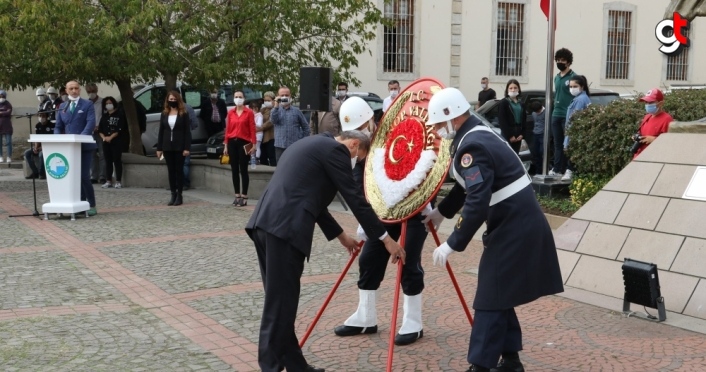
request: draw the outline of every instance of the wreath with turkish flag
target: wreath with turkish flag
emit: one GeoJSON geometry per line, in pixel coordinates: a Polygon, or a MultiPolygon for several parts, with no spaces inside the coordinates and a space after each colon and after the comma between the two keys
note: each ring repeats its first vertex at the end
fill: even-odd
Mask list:
{"type": "Polygon", "coordinates": [[[365,188],[366,196],[376,213],[385,222],[395,222],[405,220],[419,212],[437,193],[445,178],[449,168],[450,160],[449,147],[450,141],[441,139],[430,127],[426,127],[426,110],[429,100],[434,92],[441,90],[441,84],[432,79],[423,78],[413,83],[400,94],[382,118],[381,123],[373,138],[365,170],[365,188]]]}

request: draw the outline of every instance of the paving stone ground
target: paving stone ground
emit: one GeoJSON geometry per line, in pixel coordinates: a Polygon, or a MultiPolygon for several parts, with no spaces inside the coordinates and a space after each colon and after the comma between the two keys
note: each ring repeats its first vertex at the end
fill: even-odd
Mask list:
{"type": "MultiPolygon", "coordinates": [[[[257,341],[263,296],[254,248],[242,229],[254,207],[236,208],[229,205],[232,198],[198,190],[186,192],[184,206],[166,207],[167,190],[125,188],[120,190],[96,188],[99,216],[74,220],[54,216],[48,222],[32,217],[12,218],[8,215],[32,213],[33,207],[31,182],[16,177],[0,177],[0,352],[0,371],[257,371],[257,341]]],[[[516,309],[523,328],[524,351],[520,354],[528,371],[706,371],[706,335],[623,315],[618,310],[598,307],[559,296],[549,296],[516,309]]],[[[357,262],[348,274],[303,349],[308,361],[329,371],[384,371],[387,364],[396,268],[390,264],[380,291],[378,307],[379,334],[345,338],[336,337],[332,332],[357,306],[357,262]]],[[[394,348],[393,371],[464,371],[471,328],[445,270],[431,265],[431,254],[435,246],[430,237],[425,246],[424,338],[412,345],[394,348]]],[[[305,265],[296,332],[302,337],[349,257],[336,242],[328,242],[317,229],[310,262],[305,265]]],[[[477,280],[476,272],[482,246],[474,240],[464,253],[451,256],[451,262],[467,303],[471,304],[477,280]]],[[[350,213],[332,212],[338,221],[352,234],[357,225],[350,213]]],[[[45,181],[37,181],[39,209],[48,200],[45,181]]]]}

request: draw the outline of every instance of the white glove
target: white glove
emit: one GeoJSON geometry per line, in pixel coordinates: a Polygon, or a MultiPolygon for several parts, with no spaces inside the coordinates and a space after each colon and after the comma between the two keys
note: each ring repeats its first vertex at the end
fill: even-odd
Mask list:
{"type": "Polygon", "coordinates": [[[433,265],[445,266],[449,255],[455,251],[445,242],[443,244],[435,249],[433,253],[433,265]]]}
{"type": "Polygon", "coordinates": [[[437,232],[441,223],[445,218],[438,210],[438,208],[434,208],[433,210],[429,211],[425,208],[426,209],[422,211],[422,215],[425,216],[424,220],[422,221],[428,231],[427,222],[431,221],[435,229],[437,232]]]}
{"type": "Polygon", "coordinates": [[[422,210],[422,215],[426,215],[433,211],[431,204],[432,203],[428,203],[425,207],[423,211],[422,210]]]}
{"type": "Polygon", "coordinates": [[[357,236],[359,240],[363,241],[367,241],[367,236],[361,225],[359,224],[357,228],[357,236]]]}

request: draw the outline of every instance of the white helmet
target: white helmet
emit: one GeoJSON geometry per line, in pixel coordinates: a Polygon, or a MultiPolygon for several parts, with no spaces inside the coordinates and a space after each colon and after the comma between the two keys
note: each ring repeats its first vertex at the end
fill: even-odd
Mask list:
{"type": "Polygon", "coordinates": [[[469,103],[461,91],[452,87],[447,87],[436,93],[432,97],[429,102],[428,107],[429,116],[426,125],[432,125],[448,121],[460,116],[465,113],[468,112],[471,107],[469,103]]]}
{"type": "Polygon", "coordinates": [[[54,94],[58,95],[58,91],[53,87],[49,87],[47,91],[47,94],[54,94]]]}
{"type": "Polygon", "coordinates": [[[39,96],[46,95],[46,93],[44,89],[42,88],[38,88],[36,91],[36,96],[39,96]]]}
{"type": "Polygon", "coordinates": [[[354,96],[345,100],[342,104],[339,111],[339,115],[341,126],[341,131],[346,131],[355,130],[365,124],[372,118],[374,114],[372,109],[365,100],[359,97],[354,96]]]}

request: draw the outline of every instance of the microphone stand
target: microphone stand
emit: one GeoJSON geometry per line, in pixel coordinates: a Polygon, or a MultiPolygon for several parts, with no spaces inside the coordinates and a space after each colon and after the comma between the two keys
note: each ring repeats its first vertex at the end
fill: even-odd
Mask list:
{"type": "MultiPolygon", "coordinates": [[[[32,177],[33,195],[34,206],[34,210],[32,214],[16,215],[10,215],[9,217],[13,218],[20,217],[36,217],[41,219],[37,206],[36,182],[36,177],[32,177]]],[[[14,118],[20,118],[27,117],[29,124],[29,133],[32,134],[32,122],[31,117],[37,115],[38,113],[33,114],[28,113],[14,118]]],[[[42,111],[45,113],[50,113],[58,110],[52,110],[50,111],[42,111]]]]}

